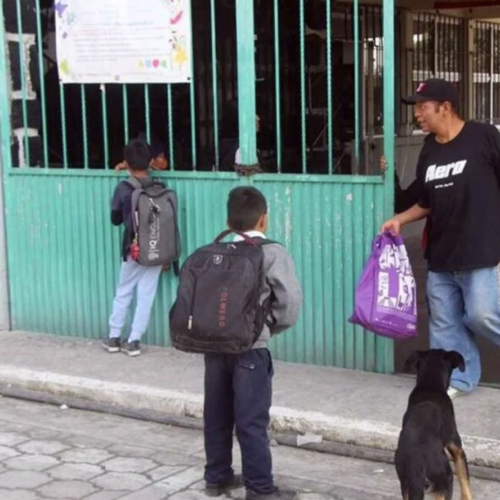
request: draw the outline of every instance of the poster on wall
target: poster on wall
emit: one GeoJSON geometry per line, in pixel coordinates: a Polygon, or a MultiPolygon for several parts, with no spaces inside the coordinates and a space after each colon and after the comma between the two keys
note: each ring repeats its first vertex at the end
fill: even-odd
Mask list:
{"type": "Polygon", "coordinates": [[[56,26],[56,42],[59,76],[61,83],[188,83],[192,77],[192,46],[190,0],[56,0],[55,6],[56,26]]]}

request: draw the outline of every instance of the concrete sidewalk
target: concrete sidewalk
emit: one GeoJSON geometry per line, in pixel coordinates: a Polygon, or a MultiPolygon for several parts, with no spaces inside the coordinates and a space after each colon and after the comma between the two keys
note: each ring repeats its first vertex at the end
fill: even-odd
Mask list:
{"type": "MultiPolygon", "coordinates": [[[[137,358],[130,358],[120,353],[111,355],[102,349],[99,341],[12,332],[1,333],[0,386],[10,385],[15,388],[40,391],[60,396],[81,398],[96,402],[118,405],[125,408],[158,411],[172,416],[202,418],[203,360],[201,356],[187,355],[171,349],[143,346],[143,355],[137,358]]],[[[412,378],[380,375],[330,368],[275,362],[274,400],[272,426],[274,432],[296,434],[313,433],[327,440],[390,451],[395,448],[408,396],[414,384],[412,378]]],[[[455,408],[459,427],[471,464],[500,469],[500,390],[481,388],[474,394],[455,400],[455,408]]]]}

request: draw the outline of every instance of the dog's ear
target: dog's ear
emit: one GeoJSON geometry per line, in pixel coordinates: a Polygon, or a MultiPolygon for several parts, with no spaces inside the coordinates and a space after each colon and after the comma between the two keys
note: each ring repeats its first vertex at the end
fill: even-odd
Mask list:
{"type": "Polygon", "coordinates": [[[461,372],[465,372],[465,361],[462,355],[456,351],[448,351],[446,354],[446,358],[448,359],[451,364],[452,368],[454,369],[458,368],[461,372]]]}
{"type": "Polygon", "coordinates": [[[406,360],[403,367],[403,371],[408,372],[412,370],[413,368],[417,368],[418,369],[419,364],[422,357],[425,353],[424,351],[416,351],[411,354],[410,355],[406,360]]]}

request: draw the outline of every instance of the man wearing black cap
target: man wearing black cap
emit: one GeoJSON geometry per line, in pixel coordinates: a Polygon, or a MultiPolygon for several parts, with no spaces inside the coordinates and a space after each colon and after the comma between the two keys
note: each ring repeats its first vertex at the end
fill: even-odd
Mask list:
{"type": "Polygon", "coordinates": [[[500,133],[493,125],[463,121],[458,114],[458,94],[454,85],[444,80],[431,79],[419,85],[415,94],[403,99],[404,103],[415,107],[414,115],[423,131],[428,133],[417,163],[417,178],[420,188],[420,199],[415,206],[384,223],[381,230],[399,233],[403,225],[428,217],[430,221],[426,257],[428,261],[427,295],[430,313],[430,347],[460,351],[466,362],[466,371],[453,371],[449,393],[451,397],[473,390],[480,383],[481,367],[476,335],[482,335],[500,346],[500,133]]]}

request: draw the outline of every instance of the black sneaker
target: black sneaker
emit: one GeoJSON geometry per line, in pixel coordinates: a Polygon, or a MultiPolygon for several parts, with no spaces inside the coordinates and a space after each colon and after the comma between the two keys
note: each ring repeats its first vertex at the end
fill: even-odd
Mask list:
{"type": "Polygon", "coordinates": [[[277,487],[276,490],[269,494],[263,494],[257,493],[251,490],[247,490],[245,500],[292,500],[296,498],[298,492],[292,491],[279,490],[277,487]]]}
{"type": "Polygon", "coordinates": [[[206,483],[205,492],[206,496],[213,497],[217,497],[236,489],[243,487],[243,479],[241,475],[235,475],[232,479],[224,483],[218,484],[206,483]]]}
{"type": "Polygon", "coordinates": [[[106,338],[108,339],[104,339],[102,344],[103,348],[107,350],[110,353],[116,353],[120,351],[121,345],[120,338],[106,338]]]}
{"type": "Polygon", "coordinates": [[[134,341],[132,342],[127,342],[122,344],[121,347],[121,351],[132,357],[138,356],[141,354],[139,341],[134,341]]]}

